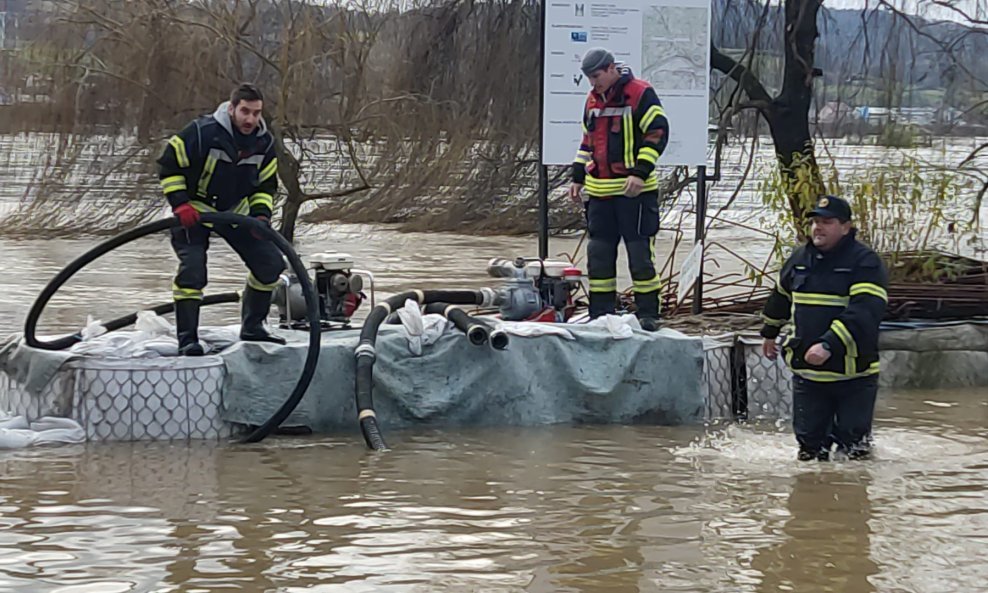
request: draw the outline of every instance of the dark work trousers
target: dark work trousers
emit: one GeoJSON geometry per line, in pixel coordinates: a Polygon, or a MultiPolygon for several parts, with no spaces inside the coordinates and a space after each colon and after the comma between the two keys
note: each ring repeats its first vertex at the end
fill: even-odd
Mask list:
{"type": "Polygon", "coordinates": [[[271,291],[284,268],[284,261],[278,248],[270,241],[258,239],[252,236],[248,228],[243,226],[217,225],[211,230],[199,224],[189,229],[178,227],[171,229],[171,243],[180,261],[174,287],[176,299],[192,296],[189,291],[200,293],[207,283],[207,253],[211,232],[220,235],[240,257],[249,270],[248,284],[254,288],[271,291]]]}
{"type": "Polygon", "coordinates": [[[627,252],[639,318],[657,319],[659,315],[659,296],[661,284],[656,272],[654,262],[654,239],[659,229],[658,191],[644,192],[635,198],[620,196],[608,198],[590,198],[586,205],[586,213],[589,233],[588,252],[588,274],[590,282],[590,316],[594,318],[615,312],[617,284],[616,279],[616,266],[619,243],[623,238],[627,252]]]}
{"type": "Polygon", "coordinates": [[[865,454],[870,451],[872,425],[878,389],[878,374],[846,381],[828,382],[816,382],[797,376],[793,377],[793,421],[794,431],[801,450],[809,452],[820,452],[828,450],[832,444],[836,444],[838,449],[850,455],[865,454]]]}

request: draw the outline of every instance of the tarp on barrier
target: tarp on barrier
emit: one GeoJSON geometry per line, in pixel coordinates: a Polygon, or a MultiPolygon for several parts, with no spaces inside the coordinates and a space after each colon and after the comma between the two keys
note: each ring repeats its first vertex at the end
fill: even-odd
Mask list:
{"type": "MultiPolygon", "coordinates": [[[[471,345],[463,335],[450,327],[425,341],[396,324],[380,328],[374,372],[374,402],[384,429],[418,425],[530,425],[564,423],[637,423],[684,424],[704,421],[708,389],[704,369],[704,340],[667,329],[653,333],[616,326],[543,325],[556,335],[518,335],[531,332],[533,324],[503,324],[512,333],[507,351],[471,345]]],[[[292,391],[303,365],[307,344],[305,332],[291,332],[289,345],[234,342],[216,355],[224,365],[221,417],[226,421],[257,425],[267,420],[292,391]]],[[[136,377],[153,377],[144,368],[177,370],[188,367],[191,381],[207,360],[162,356],[168,350],[167,336],[142,336],[159,343],[159,348],[138,347],[141,358],[112,359],[99,354],[101,342],[118,353],[138,342],[136,332],[114,332],[77,346],[87,353],[38,351],[13,340],[0,348],[0,369],[24,391],[38,396],[66,363],[85,366],[87,360],[99,360],[101,367],[111,360],[114,369],[133,369],[136,377]]],[[[317,372],[301,404],[284,425],[306,425],[319,432],[356,427],[354,350],[359,336],[357,329],[324,333],[317,372]]],[[[217,330],[217,343],[232,334],[217,330]]]]}
{"type": "MultiPolygon", "coordinates": [[[[413,354],[405,329],[399,326],[382,327],[377,342],[377,359],[374,369],[374,403],[382,426],[394,428],[419,424],[448,425],[530,425],[564,423],[690,423],[703,421],[706,391],[703,373],[703,341],[668,330],[653,334],[636,330],[629,339],[614,339],[606,329],[567,325],[574,339],[553,335],[522,337],[513,334],[507,351],[471,345],[461,333],[445,332],[435,343],[423,347],[421,355],[413,354]]],[[[270,416],[290,392],[305,359],[305,344],[292,343],[287,346],[240,342],[222,353],[228,370],[224,396],[224,417],[230,421],[257,425],[270,416]]],[[[288,423],[301,423],[320,431],[354,425],[357,414],[354,400],[356,331],[332,333],[324,337],[318,368],[311,387],[288,423]]]]}

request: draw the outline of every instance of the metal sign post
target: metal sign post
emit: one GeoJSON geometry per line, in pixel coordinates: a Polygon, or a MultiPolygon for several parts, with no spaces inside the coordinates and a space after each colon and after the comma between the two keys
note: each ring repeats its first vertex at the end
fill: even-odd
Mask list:
{"type": "Polygon", "coordinates": [[[539,171],[538,206],[539,214],[539,258],[543,260],[548,259],[549,219],[548,188],[548,172],[544,156],[544,112],[545,90],[545,67],[546,57],[545,53],[546,41],[546,0],[540,0],[540,53],[539,86],[539,159],[538,165],[539,171]]]}
{"type": "MultiPolygon", "coordinates": [[[[708,180],[705,164],[697,167],[697,192],[696,215],[695,244],[703,245],[705,238],[705,218],[707,206],[707,189],[706,184],[708,180]]],[[[692,307],[692,314],[698,314],[702,312],[703,287],[703,246],[701,252],[698,264],[698,271],[694,287],[692,307]]]]}

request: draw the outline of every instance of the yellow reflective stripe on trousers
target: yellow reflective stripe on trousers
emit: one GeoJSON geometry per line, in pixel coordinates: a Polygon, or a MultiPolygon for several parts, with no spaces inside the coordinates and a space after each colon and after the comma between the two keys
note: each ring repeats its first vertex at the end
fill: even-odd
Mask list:
{"type": "Polygon", "coordinates": [[[650,280],[638,281],[640,280],[633,280],[633,291],[637,293],[646,293],[661,290],[662,286],[662,282],[659,276],[657,275],[650,280]]]}
{"type": "Polygon", "coordinates": [[[259,181],[263,182],[270,178],[277,173],[278,166],[276,157],[259,173],[259,181]]]}
{"type": "Polygon", "coordinates": [[[207,159],[203,168],[202,174],[199,180],[197,195],[202,198],[207,196],[209,184],[217,163],[217,159],[211,155],[206,158],[207,159]]]}
{"type": "Polygon", "coordinates": [[[879,285],[871,283],[856,283],[851,286],[849,292],[850,296],[866,295],[864,294],[875,296],[882,299],[883,301],[888,302],[888,298],[887,291],[879,285]]]}
{"type": "Polygon", "coordinates": [[[622,126],[624,141],[624,163],[626,168],[630,170],[635,166],[633,118],[631,107],[626,107],[622,117],[622,126]]]}
{"type": "Polygon", "coordinates": [[[808,293],[794,292],[792,296],[793,303],[797,305],[817,306],[846,307],[849,303],[849,297],[822,293],[808,293]]]}
{"type": "Polygon", "coordinates": [[[591,278],[589,281],[590,292],[615,292],[617,288],[616,278],[600,279],[595,279],[591,278]]]}
{"type": "Polygon", "coordinates": [[[170,138],[168,142],[174,150],[176,157],[176,162],[180,168],[187,168],[190,164],[184,141],[179,136],[175,135],[170,138]]]}
{"type": "Polygon", "coordinates": [[[173,291],[173,300],[202,300],[203,296],[203,291],[198,289],[192,289],[182,288],[173,283],[172,289],[173,291]]]}
{"type": "Polygon", "coordinates": [[[253,208],[256,206],[266,206],[269,210],[273,210],[273,198],[270,194],[259,192],[252,195],[249,200],[249,207],[253,208]]]}
{"type": "Polygon", "coordinates": [[[654,165],[657,161],[660,155],[659,155],[658,151],[650,147],[643,147],[638,154],[638,159],[643,160],[650,163],[654,165]]]}
{"type": "Polygon", "coordinates": [[[180,191],[184,191],[187,189],[185,177],[180,175],[166,177],[160,180],[160,184],[163,190],[163,193],[166,195],[180,191]]]}
{"type": "MultiPolygon", "coordinates": [[[[624,187],[626,182],[626,178],[601,179],[593,177],[592,175],[587,175],[585,182],[585,188],[588,195],[592,197],[607,197],[620,196],[624,195],[624,187]]],[[[658,189],[658,179],[654,172],[645,181],[642,191],[654,191],[658,189]]]]}
{"type": "Polygon", "coordinates": [[[270,284],[266,284],[261,282],[250,272],[247,277],[247,285],[251,288],[259,291],[266,292],[270,292],[277,286],[278,282],[277,280],[270,284]]]}
{"type": "Polygon", "coordinates": [[[850,332],[844,324],[839,320],[834,319],[830,327],[844,345],[845,351],[845,374],[850,375],[856,373],[856,360],[858,353],[855,340],[850,332]]]}

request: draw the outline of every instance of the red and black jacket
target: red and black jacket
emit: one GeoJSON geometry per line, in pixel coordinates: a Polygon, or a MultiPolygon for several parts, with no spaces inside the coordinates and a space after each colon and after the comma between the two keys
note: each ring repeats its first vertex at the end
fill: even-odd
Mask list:
{"type": "Polygon", "coordinates": [[[658,183],[654,166],[668,143],[669,127],[664,110],[654,90],[648,82],[634,77],[629,67],[621,67],[621,79],[602,95],[592,91],[588,94],[583,117],[583,139],[573,165],[573,181],[585,185],[587,194],[592,197],[608,197],[622,195],[624,182],[630,174],[645,181],[644,191],[658,190],[658,183]]]}

